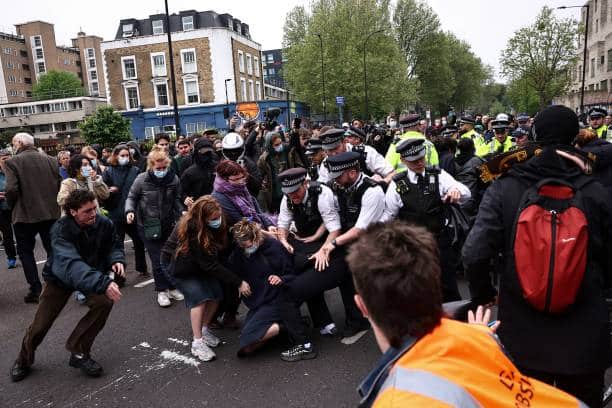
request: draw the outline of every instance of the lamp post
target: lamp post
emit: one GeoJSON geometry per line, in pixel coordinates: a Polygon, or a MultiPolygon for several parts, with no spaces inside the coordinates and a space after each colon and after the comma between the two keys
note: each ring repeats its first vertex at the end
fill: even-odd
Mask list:
{"type": "Polygon", "coordinates": [[[368,95],[367,76],[366,55],[367,43],[372,36],[379,33],[385,31],[381,29],[370,33],[366,38],[364,42],[363,49],[363,58],[364,80],[365,106],[365,120],[368,121],[369,119],[369,106],[368,95]]]}
{"type": "Polygon", "coordinates": [[[172,89],[173,99],[173,105],[175,128],[175,133],[177,137],[180,135],[180,125],[178,107],[176,88],[176,84],[174,68],[174,62],[172,45],[171,38],[171,32],[169,19],[168,4],[168,0],[164,0],[165,2],[165,21],[167,34],[167,38],[169,53],[169,59],[172,89]]]}
{"type": "Polygon", "coordinates": [[[224,83],[225,87],[226,103],[227,118],[225,119],[229,118],[229,103],[228,94],[227,83],[230,81],[232,81],[232,78],[227,78],[229,79],[225,79],[224,83]]]}
{"type": "Polygon", "coordinates": [[[321,34],[317,33],[315,34],[317,35],[320,41],[320,52],[321,66],[322,84],[322,88],[323,96],[322,101],[323,105],[324,123],[325,123],[327,119],[326,116],[326,93],[325,86],[324,65],[323,43],[321,34]]]}
{"type": "Polygon", "coordinates": [[[583,52],[582,80],[581,84],[580,103],[580,109],[581,113],[584,113],[584,101],[585,83],[586,75],[587,53],[588,32],[589,26],[590,6],[587,2],[587,4],[580,6],[561,6],[556,9],[582,8],[586,8],[585,25],[585,32],[583,52]]]}

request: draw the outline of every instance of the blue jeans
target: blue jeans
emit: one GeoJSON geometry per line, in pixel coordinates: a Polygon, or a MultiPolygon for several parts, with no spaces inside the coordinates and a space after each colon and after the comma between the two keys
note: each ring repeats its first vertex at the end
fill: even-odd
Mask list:
{"type": "Polygon", "coordinates": [[[168,271],[162,267],[160,260],[161,250],[163,246],[168,238],[168,236],[162,237],[162,239],[156,240],[149,240],[144,237],[144,228],[138,225],[137,229],[139,235],[142,240],[147,251],[150,259],[153,271],[153,276],[155,284],[155,291],[159,292],[164,291],[169,289],[172,290],[176,288],[176,284],[174,278],[168,274],[168,271]]]}

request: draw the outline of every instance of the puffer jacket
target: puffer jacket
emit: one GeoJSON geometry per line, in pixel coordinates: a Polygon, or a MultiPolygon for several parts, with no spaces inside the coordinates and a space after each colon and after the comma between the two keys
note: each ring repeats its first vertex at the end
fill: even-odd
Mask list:
{"type": "Polygon", "coordinates": [[[114,193],[110,193],[107,202],[103,203],[104,207],[109,213],[109,218],[114,222],[124,222],[125,219],[124,214],[125,203],[132,185],[140,172],[139,168],[135,166],[108,166],[102,177],[104,182],[109,188],[114,187],[118,187],[119,191],[114,193]]]}
{"type": "Polygon", "coordinates": [[[179,178],[170,170],[165,177],[158,179],[149,171],[137,176],[129,192],[125,205],[125,215],[131,212],[135,213],[137,226],[143,227],[145,219],[155,218],[161,220],[162,230],[162,234],[165,238],[169,236],[176,222],[180,217],[184,208],[180,200],[181,195],[179,178]]]}
{"type": "Polygon", "coordinates": [[[125,257],[122,243],[117,239],[113,222],[103,216],[97,216],[95,223],[91,226],[84,228],[80,227],[71,216],[64,216],[55,223],[51,230],[51,238],[53,245],[52,255],[48,258],[43,271],[44,279],[68,290],[77,290],[87,294],[103,294],[112,280],[108,275],[113,264],[118,263],[125,264],[125,257]]]}

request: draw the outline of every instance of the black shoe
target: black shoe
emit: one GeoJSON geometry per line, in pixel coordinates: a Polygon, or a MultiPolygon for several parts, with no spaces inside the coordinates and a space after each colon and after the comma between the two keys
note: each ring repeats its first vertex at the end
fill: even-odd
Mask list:
{"type": "Polygon", "coordinates": [[[317,357],[317,352],[315,351],[313,345],[307,348],[303,345],[297,345],[292,348],[281,353],[281,360],[288,362],[294,362],[298,361],[303,360],[313,359],[317,357]]]}
{"type": "Polygon", "coordinates": [[[22,365],[19,361],[15,362],[10,372],[12,382],[16,382],[20,381],[24,379],[29,375],[30,371],[30,367],[28,366],[22,365]]]}
{"type": "Polygon", "coordinates": [[[39,303],[39,296],[41,296],[37,293],[33,292],[30,291],[24,298],[24,302],[27,303],[32,303],[36,304],[39,303]]]}
{"type": "Polygon", "coordinates": [[[103,368],[95,361],[88,355],[82,354],[71,354],[69,365],[72,367],[81,369],[82,372],[88,376],[93,377],[98,377],[103,373],[103,368]]]}

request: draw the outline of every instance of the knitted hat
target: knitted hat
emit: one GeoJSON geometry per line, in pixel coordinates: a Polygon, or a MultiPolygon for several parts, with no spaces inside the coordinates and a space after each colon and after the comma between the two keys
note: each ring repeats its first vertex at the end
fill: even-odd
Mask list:
{"type": "Polygon", "coordinates": [[[535,141],[542,143],[561,144],[570,145],[579,131],[578,117],[574,111],[567,107],[562,105],[554,105],[548,107],[539,113],[535,117],[532,130],[535,141]]]}

